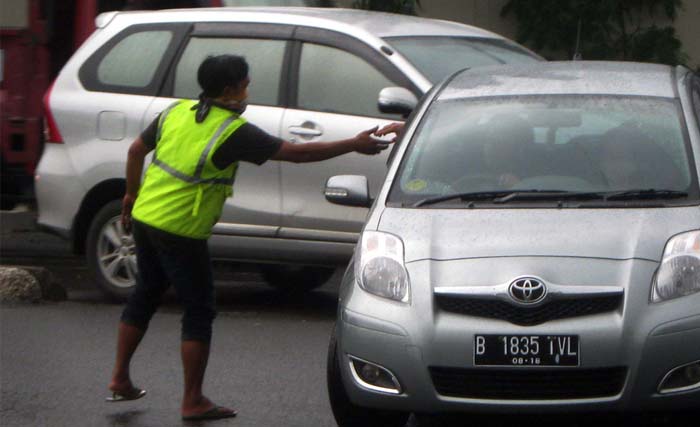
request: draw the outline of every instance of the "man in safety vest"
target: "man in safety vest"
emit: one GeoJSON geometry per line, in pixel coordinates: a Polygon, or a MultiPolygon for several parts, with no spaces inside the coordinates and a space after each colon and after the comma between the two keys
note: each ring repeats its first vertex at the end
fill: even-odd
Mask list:
{"type": "Polygon", "coordinates": [[[387,147],[387,143],[371,136],[376,127],[345,140],[304,144],[293,144],[270,135],[245,120],[241,115],[245,107],[249,82],[248,65],[241,56],[221,55],[206,58],[198,69],[197,79],[203,91],[198,101],[180,100],[164,110],[130,146],[126,168],[127,186],[122,205],[122,222],[127,230],[133,229],[139,273],[136,286],[125,307],[119,324],[116,360],[109,388],[113,395],[106,399],[111,402],[133,400],[143,397],[147,392],[132,385],[129,373],[130,360],[146,330],[163,294],[170,285],[174,287],[183,306],[181,355],[183,364],[185,389],[181,407],[182,418],[186,420],[225,418],[235,416],[237,411],[215,405],[202,394],[203,379],[209,355],[213,320],[215,316],[213,282],[207,240],[221,213],[225,199],[230,196],[239,160],[260,164],[270,159],[297,162],[319,161],[354,151],[365,154],[377,154],[387,147]],[[152,150],[156,151],[141,185],[141,178],[145,156],[152,150]]]}

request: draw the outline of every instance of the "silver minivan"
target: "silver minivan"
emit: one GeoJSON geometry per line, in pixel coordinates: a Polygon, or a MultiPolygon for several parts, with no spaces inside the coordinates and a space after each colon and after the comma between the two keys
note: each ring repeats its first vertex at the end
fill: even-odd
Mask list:
{"type": "MultiPolygon", "coordinates": [[[[112,12],[100,15],[96,22],[97,30],[69,60],[45,97],[48,141],[35,178],[40,224],[72,240],[76,252],[84,252],[101,288],[111,296],[123,299],[134,283],[135,263],[132,238],[123,232],[117,220],[125,184],[124,176],[126,152],[131,141],[175,98],[196,98],[200,91],[195,79],[197,67],[208,54],[234,53],[246,56],[251,68],[250,104],[244,117],[271,134],[301,144],[321,140],[341,139],[372,127],[403,119],[403,114],[436,82],[457,69],[505,63],[533,63],[542,59],[522,47],[495,34],[462,24],[414,17],[354,10],[301,8],[214,8],[147,12],[112,12]]],[[[238,173],[234,195],[225,205],[221,220],[215,227],[210,242],[212,257],[265,264],[264,275],[274,285],[308,290],[323,283],[333,270],[328,268],[348,261],[368,210],[363,207],[339,207],[326,202],[322,193],[326,178],[339,173],[366,175],[374,194],[385,176],[388,152],[373,158],[352,154],[310,165],[269,162],[261,166],[242,164],[238,173]]]]}
{"type": "MultiPolygon", "coordinates": [[[[464,418],[481,413],[513,414],[523,420],[529,414],[593,412],[700,411],[700,77],[684,67],[614,62],[569,62],[497,67],[456,73],[429,93],[398,145],[385,182],[374,203],[340,290],[337,323],[328,354],[328,387],[334,414],[340,426],[404,426],[409,413],[462,412],[464,418]]],[[[365,176],[335,176],[327,184],[327,197],[335,203],[370,205],[365,176]]]]}

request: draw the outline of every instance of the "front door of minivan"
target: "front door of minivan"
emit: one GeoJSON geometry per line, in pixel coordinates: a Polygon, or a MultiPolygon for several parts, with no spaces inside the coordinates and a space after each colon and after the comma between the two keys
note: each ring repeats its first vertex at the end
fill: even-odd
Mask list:
{"type": "MultiPolygon", "coordinates": [[[[284,109],[281,98],[285,92],[281,88],[285,63],[285,54],[289,42],[285,38],[291,35],[292,27],[275,27],[267,34],[261,26],[252,29],[249,25],[225,23],[221,24],[197,24],[175,65],[169,82],[171,97],[158,99],[154,103],[149,116],[153,117],[176,98],[196,99],[201,91],[196,79],[198,67],[208,55],[233,54],[244,56],[250,67],[249,105],[243,116],[250,122],[272,135],[279,136],[284,109]]],[[[280,223],[281,200],[280,195],[280,163],[271,161],[259,166],[244,162],[240,163],[234,186],[234,195],[225,202],[221,219],[212,232],[216,235],[247,235],[255,237],[272,237],[277,233],[280,223]]],[[[223,255],[231,257],[238,256],[227,249],[223,255]]]]}
{"type": "MultiPolygon", "coordinates": [[[[392,71],[381,70],[358,53],[348,51],[341,46],[331,46],[324,43],[304,42],[301,46],[299,57],[298,78],[295,108],[290,108],[286,111],[282,126],[282,137],[297,144],[344,139],[351,137],[364,130],[387,124],[403,118],[380,113],[377,106],[378,94],[384,87],[401,85],[402,78],[388,78],[392,71]]],[[[323,192],[326,180],[333,175],[346,174],[365,175],[369,181],[371,195],[376,195],[386,173],[386,160],[390,150],[386,150],[380,154],[373,156],[351,153],[320,162],[304,164],[283,163],[281,172],[282,182],[282,235],[289,238],[319,240],[347,240],[345,233],[359,233],[367,213],[367,208],[353,208],[334,205],[326,201],[323,192]],[[339,235],[333,232],[345,232],[339,235]]]]}

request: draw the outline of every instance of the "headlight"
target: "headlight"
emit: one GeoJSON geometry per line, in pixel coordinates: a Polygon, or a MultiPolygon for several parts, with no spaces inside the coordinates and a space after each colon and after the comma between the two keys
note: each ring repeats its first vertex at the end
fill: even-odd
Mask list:
{"type": "Polygon", "coordinates": [[[667,243],[661,264],[655,276],[652,288],[651,301],[655,303],[689,295],[700,291],[700,230],[681,234],[674,237],[667,243]]]}
{"type": "Polygon", "coordinates": [[[396,236],[381,232],[368,231],[363,233],[360,241],[358,261],[355,265],[355,275],[361,288],[368,292],[378,296],[406,303],[410,302],[410,286],[408,274],[404,265],[404,247],[402,241],[396,236]]]}

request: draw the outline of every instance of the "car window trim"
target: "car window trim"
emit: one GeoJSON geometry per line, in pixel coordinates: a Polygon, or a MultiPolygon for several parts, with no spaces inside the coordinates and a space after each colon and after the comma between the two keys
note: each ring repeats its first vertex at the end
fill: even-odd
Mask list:
{"type": "Polygon", "coordinates": [[[160,91],[165,77],[169,71],[172,58],[180,47],[191,27],[192,23],[151,23],[147,24],[135,24],[128,27],[119,32],[99,48],[83,63],[78,72],[78,78],[87,91],[102,92],[149,96],[156,96],[160,91]],[[168,31],[172,32],[172,37],[157,67],[151,80],[146,86],[140,87],[113,85],[100,82],[97,74],[100,63],[110,53],[114,47],[126,38],[134,34],[152,31],[168,31]]]}
{"type": "Polygon", "coordinates": [[[695,116],[698,127],[700,127],[700,76],[694,74],[690,74],[691,78],[690,91],[690,96],[691,104],[693,108],[693,115],[695,116]],[[697,102],[695,96],[692,94],[697,93],[697,102]]]}
{"type": "Polygon", "coordinates": [[[684,140],[684,144],[686,149],[686,154],[690,169],[689,172],[691,176],[691,184],[688,192],[689,196],[689,199],[693,199],[696,203],[700,197],[700,178],[698,175],[697,165],[695,159],[695,154],[689,129],[689,124],[684,113],[684,110],[680,98],[675,98],[673,101],[676,107],[678,117],[679,117],[682,127],[682,132],[684,140]]]}
{"type": "MultiPolygon", "coordinates": [[[[302,51],[304,43],[310,43],[338,49],[358,57],[368,63],[394,84],[408,89],[419,98],[423,95],[417,85],[411,81],[393,64],[379,52],[360,40],[346,34],[336,31],[299,26],[294,33],[294,40],[298,42],[295,53],[295,58],[291,64],[292,68],[290,75],[289,108],[305,111],[316,111],[324,113],[349,115],[345,112],[325,111],[303,108],[298,105],[298,92],[302,51]]],[[[375,118],[380,116],[369,116],[350,114],[354,116],[375,118]]]]}
{"type": "Polygon", "coordinates": [[[162,89],[159,93],[158,97],[174,98],[174,86],[176,69],[189,43],[193,38],[236,39],[277,40],[286,42],[282,61],[277,102],[272,104],[256,103],[250,105],[286,108],[289,104],[289,85],[290,65],[293,59],[293,46],[292,37],[296,26],[288,25],[221,22],[223,23],[195,23],[191,31],[183,40],[180,48],[174,56],[162,89]]]}

